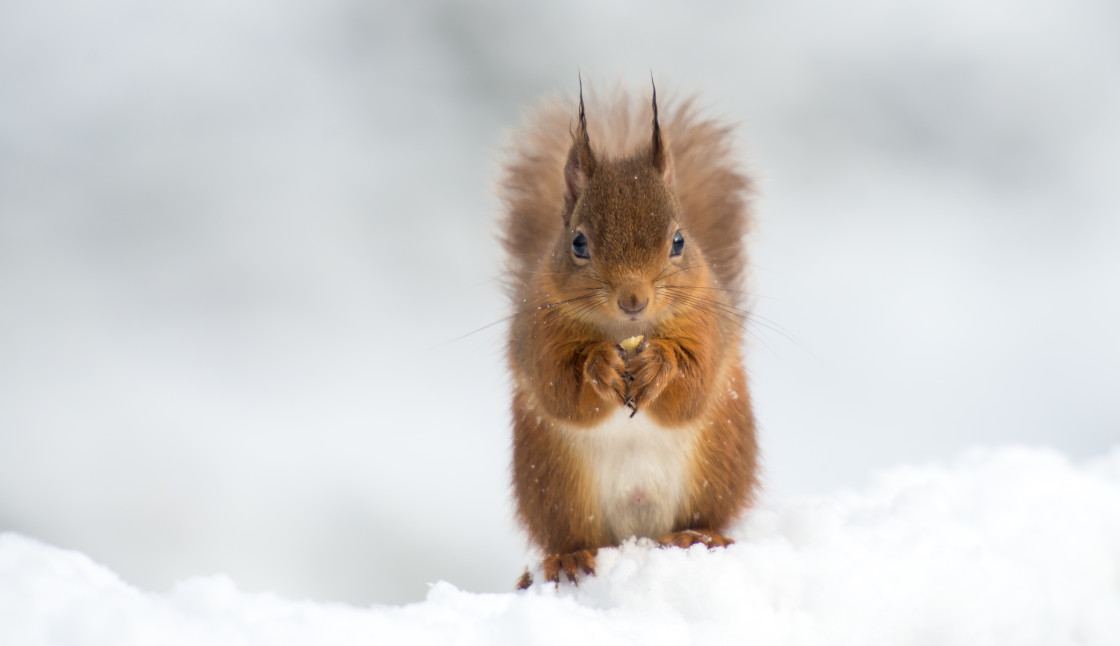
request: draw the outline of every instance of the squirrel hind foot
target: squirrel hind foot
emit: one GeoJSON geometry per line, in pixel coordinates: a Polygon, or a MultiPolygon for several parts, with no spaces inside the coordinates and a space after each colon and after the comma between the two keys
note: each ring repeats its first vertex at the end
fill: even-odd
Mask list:
{"type": "Polygon", "coordinates": [[[559,584],[561,571],[565,574],[569,581],[578,586],[579,569],[586,575],[594,575],[596,566],[595,557],[596,550],[583,549],[563,554],[549,554],[542,560],[541,567],[543,576],[546,581],[559,584]]]}
{"type": "Polygon", "coordinates": [[[665,535],[658,539],[658,543],[665,547],[674,547],[687,548],[695,544],[699,543],[710,549],[717,547],[725,547],[734,543],[734,540],[714,531],[703,529],[687,529],[665,535]]]}

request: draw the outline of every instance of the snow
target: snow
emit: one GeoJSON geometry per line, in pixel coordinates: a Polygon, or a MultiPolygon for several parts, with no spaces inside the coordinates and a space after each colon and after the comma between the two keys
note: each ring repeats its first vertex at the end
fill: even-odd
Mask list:
{"type": "MultiPolygon", "coordinates": [[[[285,599],[272,594],[243,592],[226,576],[191,577],[161,595],[140,591],[83,554],[62,550],[17,534],[0,534],[0,644],[41,644],[495,644],[678,644],[720,642],[780,644],[1120,644],[1120,445],[1101,457],[1076,462],[1053,450],[1017,448],[972,451],[952,464],[898,468],[882,473],[865,489],[763,505],[732,531],[740,542],[721,551],[661,549],[636,541],[599,553],[599,575],[576,586],[536,585],[526,592],[475,594],[442,581],[431,586],[425,601],[402,606],[378,605],[366,607],[285,599]]],[[[427,558],[421,551],[381,558],[427,558]]]]}

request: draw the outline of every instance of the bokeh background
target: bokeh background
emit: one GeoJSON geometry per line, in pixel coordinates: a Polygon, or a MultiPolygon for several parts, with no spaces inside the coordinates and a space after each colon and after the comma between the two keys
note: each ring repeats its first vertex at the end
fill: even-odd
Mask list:
{"type": "Polygon", "coordinates": [[[663,94],[699,91],[711,114],[737,122],[742,160],[758,177],[758,224],[751,240],[756,322],[747,338],[765,462],[766,501],[862,485],[874,470],[899,463],[947,460],[973,445],[1048,445],[1077,458],[1101,453],[1120,438],[1120,6],[1109,0],[670,2],[267,2],[1,1],[0,6],[0,527],[85,552],[144,589],[163,590],[185,576],[225,572],[244,589],[355,603],[416,601],[439,578],[475,591],[507,591],[530,556],[512,521],[507,485],[508,425],[501,324],[470,333],[506,315],[492,188],[504,135],[541,96],[574,97],[577,68],[590,85],[646,88],[651,69],[663,94]]]}

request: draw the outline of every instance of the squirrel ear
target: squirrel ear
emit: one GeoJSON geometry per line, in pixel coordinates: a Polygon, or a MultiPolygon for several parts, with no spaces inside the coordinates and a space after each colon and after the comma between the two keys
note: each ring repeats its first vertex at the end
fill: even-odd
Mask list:
{"type": "Polygon", "coordinates": [[[673,177],[673,165],[671,156],[662,134],[658,118],[658,109],[656,99],[656,89],[651,73],[651,83],[653,90],[652,106],[653,110],[651,162],[656,169],[661,173],[666,185],[671,185],[673,177]]]}
{"type": "Polygon", "coordinates": [[[566,185],[564,219],[567,227],[573,209],[587,181],[594,173],[597,163],[591,149],[587,128],[582,91],[582,82],[580,78],[580,86],[578,124],[577,130],[572,134],[573,144],[568,156],[564,171],[564,176],[566,185]]]}

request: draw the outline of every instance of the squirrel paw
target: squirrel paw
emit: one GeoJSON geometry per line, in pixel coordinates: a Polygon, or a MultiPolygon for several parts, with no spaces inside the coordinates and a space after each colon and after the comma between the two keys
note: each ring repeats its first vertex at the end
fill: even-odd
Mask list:
{"type": "Polygon", "coordinates": [[[584,379],[603,399],[625,405],[628,401],[626,393],[627,381],[626,363],[618,346],[604,342],[595,345],[591,348],[584,365],[584,379]]]}
{"type": "Polygon", "coordinates": [[[700,529],[689,529],[668,534],[658,539],[659,544],[666,547],[673,546],[685,548],[698,543],[704,544],[707,548],[724,547],[733,544],[735,541],[715,531],[700,529]]]}
{"type": "Polygon", "coordinates": [[[630,405],[635,412],[657,398],[668,384],[677,369],[671,350],[664,343],[655,340],[642,342],[627,365],[627,372],[631,378],[628,392],[630,405]]]}
{"type": "Polygon", "coordinates": [[[570,582],[578,585],[578,572],[581,568],[586,575],[595,575],[595,556],[596,550],[583,549],[564,554],[549,554],[542,561],[541,568],[545,580],[559,584],[561,570],[565,574],[570,582]]]}

